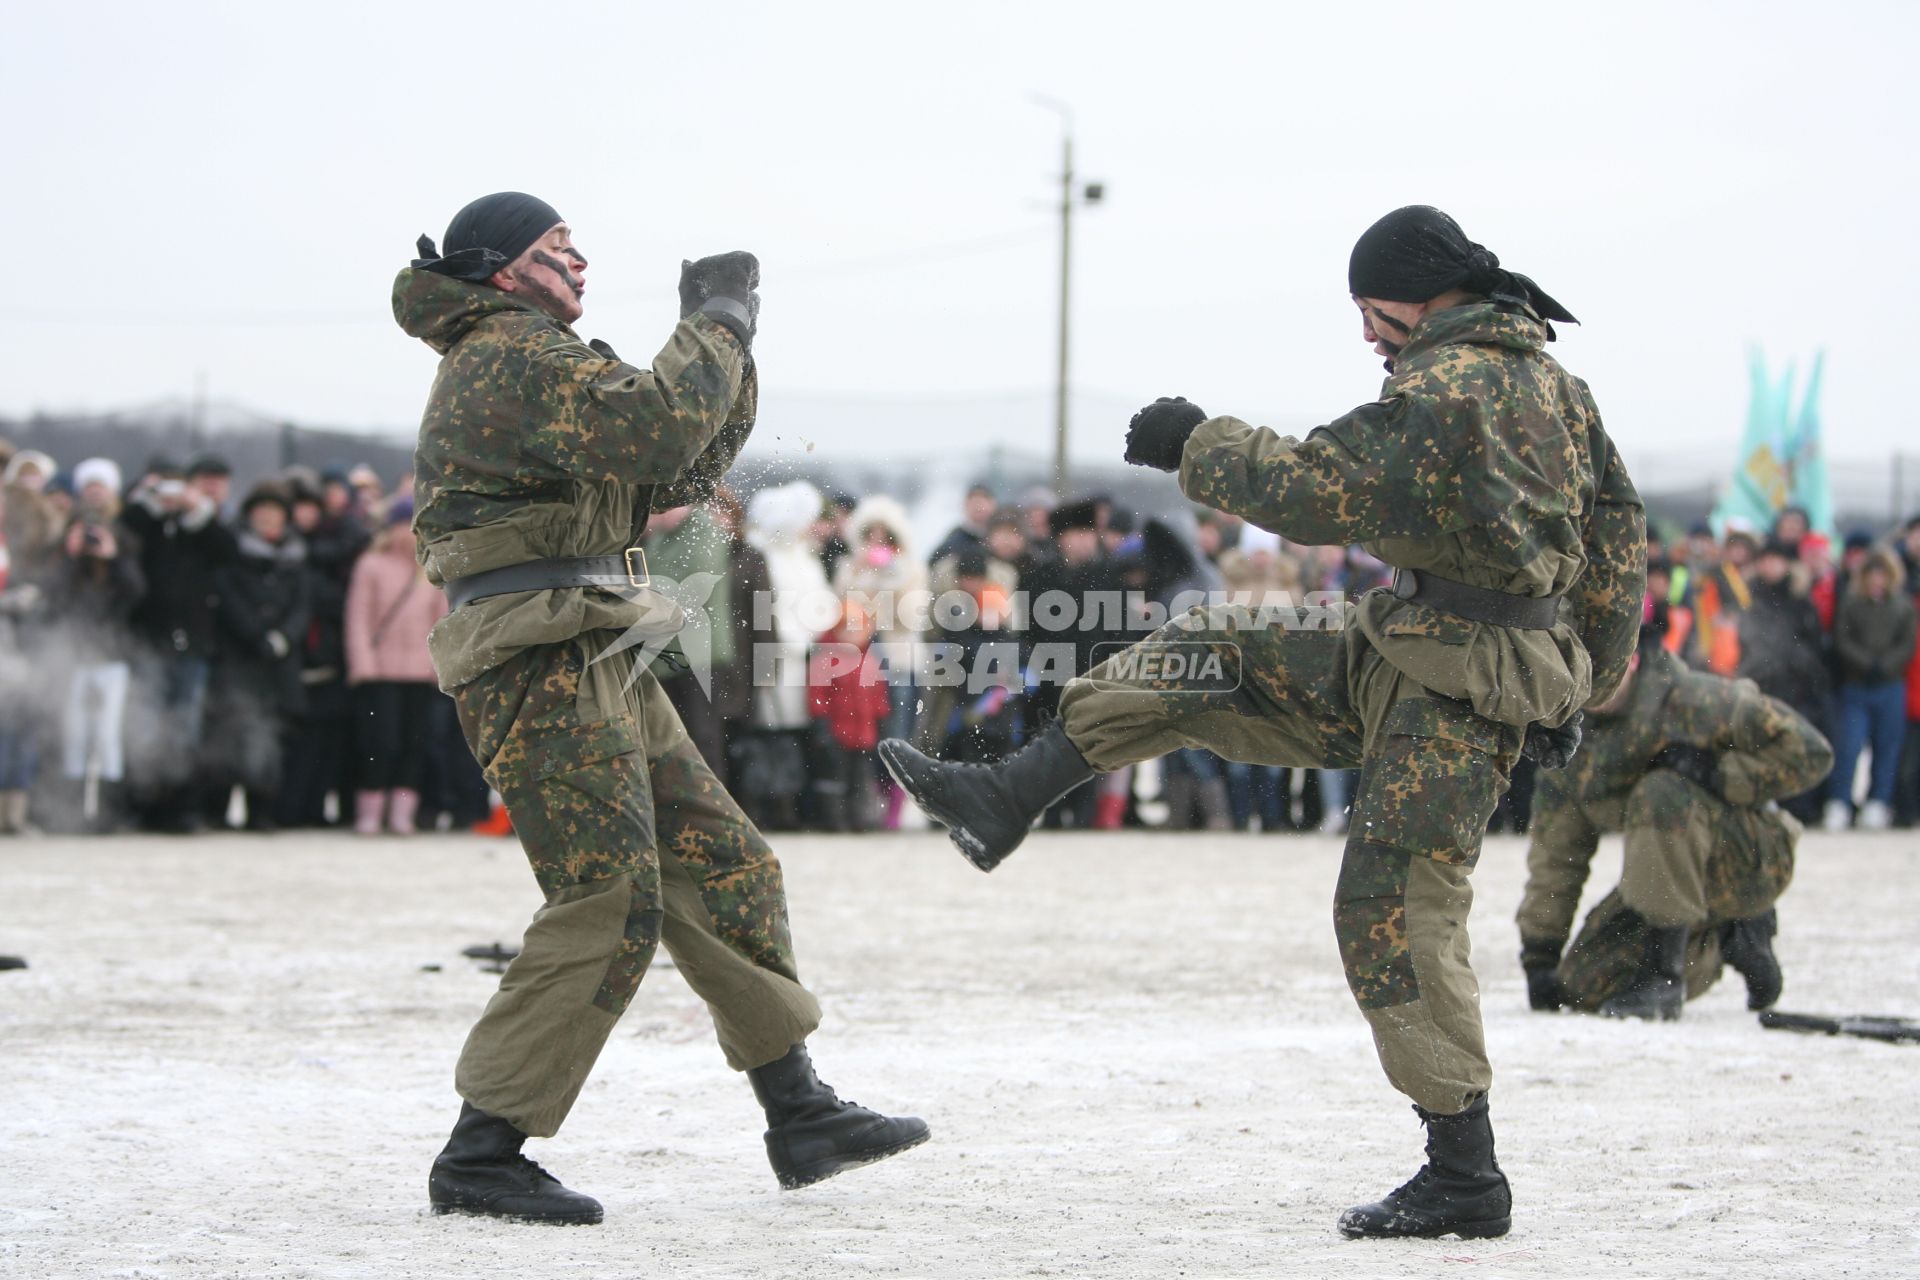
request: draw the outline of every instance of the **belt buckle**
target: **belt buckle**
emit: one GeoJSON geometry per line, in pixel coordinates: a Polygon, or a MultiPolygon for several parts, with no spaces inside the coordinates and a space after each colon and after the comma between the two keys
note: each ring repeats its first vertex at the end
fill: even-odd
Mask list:
{"type": "Polygon", "coordinates": [[[628,547],[623,553],[625,566],[629,585],[635,588],[644,588],[649,585],[650,576],[643,548],[639,547],[628,547]],[[636,559],[638,563],[637,572],[635,567],[636,559]]]}
{"type": "Polygon", "coordinates": [[[1419,586],[1417,577],[1413,571],[1404,569],[1396,568],[1390,584],[1391,595],[1404,600],[1411,600],[1418,594],[1419,586]]]}

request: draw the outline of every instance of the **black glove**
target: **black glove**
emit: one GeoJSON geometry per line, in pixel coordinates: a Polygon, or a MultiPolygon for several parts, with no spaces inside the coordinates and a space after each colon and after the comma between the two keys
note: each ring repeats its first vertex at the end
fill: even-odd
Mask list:
{"type": "Polygon", "coordinates": [[[1527,981],[1529,1006],[1534,1011],[1549,1012],[1561,1009],[1565,1003],[1565,994],[1557,975],[1559,949],[1553,945],[1535,940],[1523,940],[1521,958],[1527,981]]]}
{"type": "Polygon", "coordinates": [[[1179,469],[1185,444],[1193,432],[1209,415],[1182,397],[1162,398],[1138,411],[1130,421],[1124,457],[1126,462],[1172,472],[1179,469]]]}
{"type": "Polygon", "coordinates": [[[1683,744],[1670,744],[1657,753],[1651,763],[1651,768],[1669,770],[1705,789],[1715,795],[1719,795],[1721,778],[1718,759],[1715,753],[1709,749],[1683,744]]]}
{"type": "Polygon", "coordinates": [[[760,276],[759,262],[753,254],[737,251],[684,262],[679,287],[682,319],[697,312],[706,314],[732,331],[742,344],[749,347],[756,330],[760,302],[757,292],[760,276]]]}
{"type": "Polygon", "coordinates": [[[1522,748],[1522,755],[1544,770],[1559,770],[1565,768],[1575,756],[1582,740],[1584,712],[1576,712],[1572,718],[1557,728],[1549,728],[1540,723],[1534,723],[1528,727],[1522,748]]]}

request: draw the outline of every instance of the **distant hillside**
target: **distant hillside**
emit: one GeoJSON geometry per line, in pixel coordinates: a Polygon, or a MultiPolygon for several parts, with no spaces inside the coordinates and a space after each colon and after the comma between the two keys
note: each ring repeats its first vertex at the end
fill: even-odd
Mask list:
{"type": "Polygon", "coordinates": [[[197,406],[183,400],[94,415],[38,415],[22,419],[0,418],[0,434],[18,449],[35,449],[50,455],[64,471],[88,457],[105,456],[117,462],[130,483],[156,457],[182,465],[200,454],[218,454],[234,469],[237,488],[296,464],[317,468],[370,464],[392,486],[411,475],[412,446],[389,436],[284,423],[239,407],[220,403],[197,406]]]}

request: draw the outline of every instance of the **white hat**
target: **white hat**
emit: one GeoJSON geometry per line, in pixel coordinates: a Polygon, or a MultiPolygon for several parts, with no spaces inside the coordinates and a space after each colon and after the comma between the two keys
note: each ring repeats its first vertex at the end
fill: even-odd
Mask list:
{"type": "Polygon", "coordinates": [[[819,489],[805,480],[796,480],[787,484],[763,489],[752,496],[747,509],[749,523],[761,537],[777,540],[797,540],[812,522],[820,516],[823,498],[819,489]]]}
{"type": "Polygon", "coordinates": [[[76,491],[84,491],[88,485],[96,483],[102,484],[111,492],[117,495],[121,490],[122,477],[118,465],[110,459],[102,457],[93,457],[80,462],[74,470],[74,486],[76,491]]]}
{"type": "Polygon", "coordinates": [[[25,449],[17,452],[6,466],[3,478],[6,483],[13,483],[26,468],[31,467],[37,470],[42,480],[51,480],[58,468],[54,460],[48,455],[37,450],[25,449]]]}

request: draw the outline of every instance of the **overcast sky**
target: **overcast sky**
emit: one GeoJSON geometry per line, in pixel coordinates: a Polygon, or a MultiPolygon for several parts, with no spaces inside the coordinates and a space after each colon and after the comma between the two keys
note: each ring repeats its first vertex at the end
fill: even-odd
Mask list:
{"type": "Polygon", "coordinates": [[[1920,6],[1857,4],[698,4],[214,5],[10,5],[0,67],[7,189],[0,224],[18,291],[0,315],[0,413],[116,408],[190,394],[200,374],[215,397],[304,423],[412,430],[435,359],[391,322],[391,276],[469,198],[495,189],[529,189],[557,205],[591,262],[584,331],[644,362],[672,326],[679,259],[743,247],[763,258],[762,433],[769,447],[872,453],[1049,447],[1054,346],[1059,121],[1030,97],[1042,91],[1074,105],[1081,174],[1107,183],[1108,200],[1076,222],[1076,454],[1116,456],[1129,407],[1166,393],[1293,430],[1372,398],[1381,375],[1344,288],[1348,249],[1370,220],[1400,203],[1434,203],[1578,313],[1555,353],[1586,378],[1627,457],[1733,448],[1744,415],[1748,342],[1784,359],[1829,349],[1825,415],[1833,453],[1882,458],[1912,434],[1898,371],[1909,366],[1917,287],[1914,53],[1920,6]]]}

